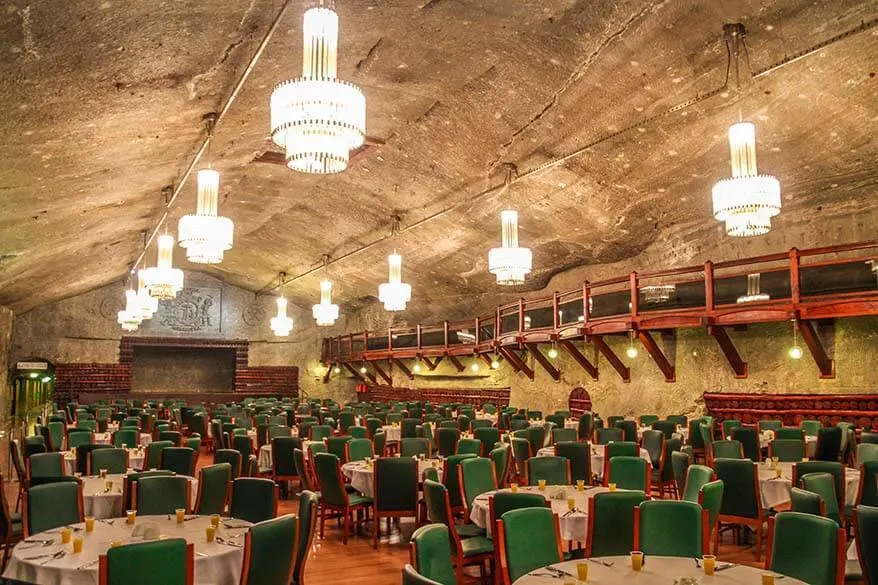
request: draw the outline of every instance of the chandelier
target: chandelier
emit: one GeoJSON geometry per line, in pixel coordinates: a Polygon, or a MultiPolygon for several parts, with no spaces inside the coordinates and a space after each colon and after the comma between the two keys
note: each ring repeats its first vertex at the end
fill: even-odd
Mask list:
{"type": "Polygon", "coordinates": [[[379,300],[384,304],[384,308],[388,311],[400,311],[405,310],[407,302],[411,301],[411,285],[401,282],[401,275],[402,257],[395,252],[388,256],[389,274],[389,281],[379,285],[379,300]]]}
{"type": "Polygon", "coordinates": [[[518,213],[514,210],[504,210],[501,214],[502,232],[502,247],[490,249],[488,258],[489,272],[496,275],[497,283],[504,286],[518,285],[523,283],[527,274],[531,272],[532,262],[532,254],[529,248],[518,247],[518,213]]]}
{"type": "Polygon", "coordinates": [[[332,303],[332,282],[328,280],[324,280],[320,282],[321,298],[320,303],[312,306],[312,313],[318,326],[332,326],[339,317],[339,306],[332,303]]]}
{"type": "Polygon", "coordinates": [[[781,209],[780,183],[775,177],[767,175],[759,175],[757,170],[755,136],[755,124],[748,122],[740,122],[729,127],[729,138],[731,157],[732,176],[718,182],[714,185],[712,194],[714,218],[725,223],[728,236],[743,237],[762,235],[771,230],[771,217],[776,216],[781,209]]]}
{"type": "Polygon", "coordinates": [[[151,319],[158,308],[158,299],[150,295],[143,269],[138,274],[137,303],[137,307],[143,320],[151,319]]]}
{"type": "Polygon", "coordinates": [[[121,326],[124,331],[133,331],[137,330],[142,320],[138,299],[138,292],[129,288],[126,292],[126,304],[125,309],[121,310],[117,313],[117,321],[121,326]]]}
{"type": "Polygon", "coordinates": [[[173,268],[173,256],[174,238],[167,233],[158,237],[157,265],[142,270],[144,281],[151,296],[161,300],[173,299],[183,287],[184,276],[182,270],[173,268]]]}
{"type": "Polygon", "coordinates": [[[274,142],[285,150],[286,166],[295,171],[320,174],[341,172],[347,167],[351,150],[363,145],[365,138],[365,97],[361,90],[352,84],[336,79],[339,19],[331,4],[327,6],[320,0],[319,4],[307,10],[304,15],[303,33],[304,41],[302,77],[280,83],[272,93],[270,101],[271,135],[274,142]]]}
{"type": "Polygon", "coordinates": [[[287,316],[287,300],[284,295],[285,279],[285,273],[281,273],[279,277],[281,289],[281,296],[277,298],[277,316],[270,318],[270,327],[276,336],[281,337],[287,337],[293,328],[293,320],[287,316]]]}
{"type": "Polygon", "coordinates": [[[179,243],[186,251],[187,260],[194,263],[207,264],[217,264],[222,262],[225,251],[231,249],[233,240],[234,224],[229,218],[217,215],[218,201],[219,173],[215,169],[207,168],[199,171],[197,175],[197,204],[196,213],[181,217],[178,224],[179,243]]]}

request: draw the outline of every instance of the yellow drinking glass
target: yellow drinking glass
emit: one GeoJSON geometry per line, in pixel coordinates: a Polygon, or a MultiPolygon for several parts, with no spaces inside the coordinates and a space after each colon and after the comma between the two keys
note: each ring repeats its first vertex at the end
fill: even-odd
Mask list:
{"type": "Polygon", "coordinates": [[[106,469],[100,469],[99,474],[99,476],[101,479],[105,479],[107,475],[108,470],[106,469]]]}
{"type": "Polygon", "coordinates": [[[576,507],[576,502],[575,498],[571,497],[568,497],[567,501],[568,509],[569,511],[573,511],[576,507]]]}
{"type": "Polygon", "coordinates": [[[175,511],[176,517],[176,521],[178,524],[182,524],[185,520],[185,511],[187,511],[183,508],[176,508],[175,511]]]}
{"type": "Polygon", "coordinates": [[[775,575],[770,573],[763,573],[761,576],[761,585],[775,585],[775,575]]]}
{"type": "Polygon", "coordinates": [[[122,541],[116,540],[110,542],[110,548],[115,548],[123,545],[122,541]]]}
{"type": "Polygon", "coordinates": [[[511,493],[518,493],[519,487],[520,486],[516,483],[511,483],[510,486],[511,493]]]}
{"type": "Polygon", "coordinates": [[[631,563],[632,569],[637,572],[641,571],[643,563],[643,553],[639,551],[633,551],[630,553],[631,563]]]}
{"type": "Polygon", "coordinates": [[[210,543],[214,542],[216,535],[216,527],[212,526],[208,526],[205,530],[206,534],[206,543],[210,543]]]}
{"type": "Polygon", "coordinates": [[[73,554],[78,554],[82,552],[83,546],[83,538],[78,536],[72,539],[73,549],[73,554]]]}
{"type": "Polygon", "coordinates": [[[802,462],[809,462],[809,457],[803,457],[802,462]]]}
{"type": "Polygon", "coordinates": [[[716,558],[714,555],[703,555],[702,562],[703,570],[706,575],[713,575],[715,570],[715,566],[716,558]]]}
{"type": "Polygon", "coordinates": [[[94,531],[95,525],[95,518],[91,516],[87,516],[89,517],[85,517],[85,529],[86,533],[90,533],[94,531]]]}
{"type": "Polygon", "coordinates": [[[105,482],[105,491],[108,492],[112,491],[114,485],[114,481],[109,480],[105,482]]]}
{"type": "Polygon", "coordinates": [[[584,582],[588,580],[588,572],[589,566],[587,562],[583,562],[581,563],[577,563],[577,577],[580,582],[584,582]]]}
{"type": "Polygon", "coordinates": [[[214,528],[218,528],[220,521],[220,515],[218,514],[213,514],[210,516],[210,520],[211,524],[214,528]]]}
{"type": "Polygon", "coordinates": [[[126,513],[126,523],[130,525],[131,525],[135,524],[136,520],[136,510],[128,510],[126,513]]]}
{"type": "Polygon", "coordinates": [[[614,483],[609,483],[608,486],[609,491],[611,492],[615,492],[616,490],[616,484],[614,483]]]}
{"type": "Polygon", "coordinates": [[[585,485],[585,484],[584,480],[577,480],[576,483],[577,491],[584,491],[585,485]]]}
{"type": "Polygon", "coordinates": [[[60,529],[61,543],[66,544],[71,541],[72,531],[69,527],[64,527],[60,529]]]}
{"type": "Polygon", "coordinates": [[[539,480],[538,481],[538,487],[540,491],[545,491],[546,487],[546,480],[541,479],[539,480]]]}
{"type": "Polygon", "coordinates": [[[775,470],[775,474],[777,478],[781,478],[783,475],[783,471],[780,467],[776,467],[775,470]]]}

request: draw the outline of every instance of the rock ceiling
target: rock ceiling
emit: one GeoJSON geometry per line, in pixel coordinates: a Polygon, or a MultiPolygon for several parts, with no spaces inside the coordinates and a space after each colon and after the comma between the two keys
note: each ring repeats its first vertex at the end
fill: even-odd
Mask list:
{"type": "MultiPolygon", "coordinates": [[[[302,2],[295,0],[215,136],[213,162],[222,173],[221,212],[236,222],[235,246],[223,264],[207,272],[255,292],[270,283],[282,269],[294,276],[315,266],[324,253],[339,257],[388,234],[391,214],[401,215],[404,234],[332,265],[338,300],[349,308],[364,305],[386,278],[385,256],[394,244],[405,257],[404,276],[432,311],[467,303],[456,296],[497,290],[487,269],[487,252],[499,238],[498,212],[508,204],[521,210],[521,240],[534,250],[535,274],[525,289],[539,289],[559,270],[629,259],[673,233],[675,241],[703,242],[724,237],[711,215],[710,187],[729,172],[726,127],[741,116],[756,122],[761,170],[781,178],[785,209],[775,223],[778,230],[820,221],[850,222],[852,229],[838,233],[839,241],[875,236],[877,229],[856,223],[863,211],[875,211],[878,105],[875,76],[878,29],[869,28],[757,79],[749,78],[671,114],[650,119],[672,106],[723,87],[727,63],[722,23],[745,22],[751,70],[759,71],[796,52],[877,18],[876,4],[868,0],[609,1],[542,0],[337,0],[341,21],[339,76],[360,86],[367,97],[367,133],[385,142],[356,156],[346,173],[330,176],[303,176],[276,164],[253,162],[269,149],[268,97],[275,83],[300,74],[302,2]],[[521,174],[592,143],[582,154],[498,193],[475,195],[502,181],[504,162],[515,162],[521,174]],[[411,229],[404,228],[438,212],[438,217],[411,229]]],[[[18,312],[122,279],[163,210],[161,188],[176,181],[200,144],[203,114],[221,107],[277,12],[281,0],[64,1],[9,0],[0,14],[0,302],[18,312]]],[[[290,284],[287,293],[302,306],[316,302],[318,273],[290,284]]],[[[188,184],[172,209],[172,223],[194,207],[194,185],[188,184]]],[[[191,267],[178,249],[176,264],[191,267]]]]}

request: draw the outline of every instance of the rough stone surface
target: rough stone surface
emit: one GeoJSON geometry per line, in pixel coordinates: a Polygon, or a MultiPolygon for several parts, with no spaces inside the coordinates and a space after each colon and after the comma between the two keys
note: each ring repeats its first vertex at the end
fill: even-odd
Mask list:
{"type": "MultiPolygon", "coordinates": [[[[864,0],[617,1],[534,0],[339,1],[341,20],[340,77],[362,86],[368,100],[368,133],[387,142],[356,157],[347,173],[311,178],[274,165],[250,162],[267,148],[269,94],[275,83],[300,74],[301,6],[295,1],[227,118],[217,128],[212,160],[222,173],[222,212],[236,221],[236,242],[225,263],[208,271],[228,283],[256,291],[283,270],[295,275],[313,266],[325,252],[337,257],[387,234],[390,214],[400,213],[404,227],[454,205],[453,210],[400,236],[394,244],[405,256],[404,276],[415,286],[415,301],[402,319],[411,321],[450,311],[472,312],[486,295],[498,297],[486,268],[487,251],[499,239],[498,211],[510,204],[522,210],[521,241],[534,249],[535,271],[525,290],[540,290],[558,270],[632,260],[651,246],[663,244],[667,259],[683,258],[701,246],[723,243],[723,258],[768,251],[770,239],[728,241],[711,217],[709,195],[713,182],[729,174],[725,128],[741,116],[758,123],[760,168],[782,179],[785,210],[775,223],[775,232],[827,230],[836,237],[819,243],[854,240],[859,222],[874,227],[876,203],[871,161],[875,160],[874,61],[878,39],[872,32],[858,34],[784,68],[658,120],[645,120],[667,108],[723,85],[727,66],[721,24],[740,20],[748,25],[751,67],[756,70],[875,17],[875,2],[864,0]],[[500,163],[511,160],[524,171],[630,126],[567,163],[500,193],[473,201],[472,194],[501,181],[500,163]]],[[[0,189],[0,302],[18,312],[106,285],[122,276],[160,214],[160,187],[175,181],[199,142],[202,113],[219,108],[267,28],[279,2],[178,1],[136,2],[68,0],[61,11],[54,2],[11,0],[0,11],[0,121],[0,189]]],[[[392,245],[387,242],[332,266],[337,295],[347,312],[367,305],[386,276],[385,257],[392,245]]],[[[293,283],[288,290],[302,307],[316,299],[318,274],[293,283]]],[[[195,205],[191,183],[172,212],[172,225],[195,205]]]]}
{"type": "Polygon", "coordinates": [[[0,306],[0,388],[5,389],[0,394],[0,412],[5,413],[9,413],[9,393],[5,391],[8,381],[8,375],[10,364],[9,359],[9,351],[13,326],[14,315],[10,309],[0,306]]]}

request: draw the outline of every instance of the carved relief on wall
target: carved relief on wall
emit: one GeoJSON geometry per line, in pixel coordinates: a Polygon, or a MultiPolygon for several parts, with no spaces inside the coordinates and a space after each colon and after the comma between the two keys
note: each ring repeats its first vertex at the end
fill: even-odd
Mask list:
{"type": "Polygon", "coordinates": [[[222,293],[221,288],[184,288],[175,299],[159,301],[159,307],[150,324],[150,331],[168,330],[175,332],[203,332],[208,333],[221,331],[222,293]]]}

